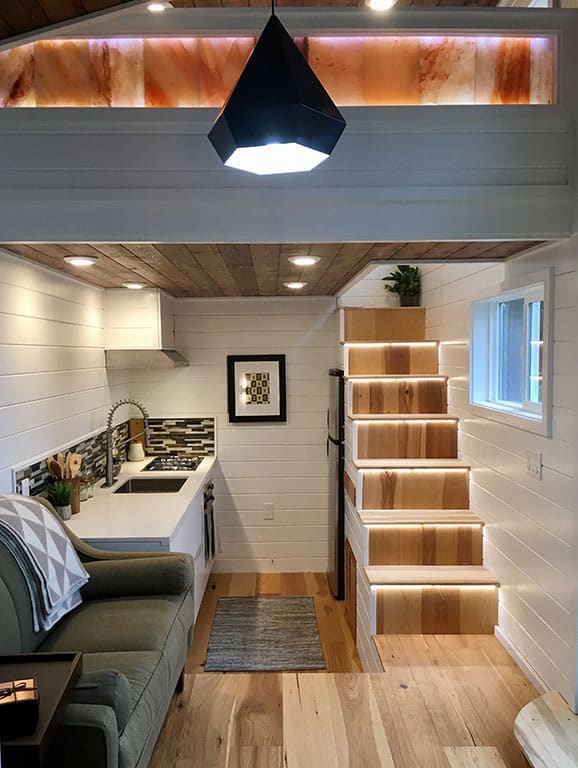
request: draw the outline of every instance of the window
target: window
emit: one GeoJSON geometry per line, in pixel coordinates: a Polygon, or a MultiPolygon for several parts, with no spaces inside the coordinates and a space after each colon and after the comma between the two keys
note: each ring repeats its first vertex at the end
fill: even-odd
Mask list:
{"type": "Polygon", "coordinates": [[[474,406],[499,412],[494,418],[546,435],[549,427],[549,409],[547,379],[547,336],[546,309],[549,280],[507,291],[497,296],[472,303],[472,322],[470,368],[470,401],[474,406]]]}

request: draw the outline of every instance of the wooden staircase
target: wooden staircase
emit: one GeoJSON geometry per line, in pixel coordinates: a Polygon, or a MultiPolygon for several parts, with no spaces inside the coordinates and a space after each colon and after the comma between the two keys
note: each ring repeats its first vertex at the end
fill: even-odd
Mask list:
{"type": "Polygon", "coordinates": [[[458,419],[447,414],[447,377],[438,375],[438,341],[425,341],[425,312],[423,308],[376,309],[342,309],[341,340],[344,345],[346,388],[346,489],[347,615],[351,617],[365,671],[383,669],[373,638],[382,634],[491,634],[497,620],[498,584],[483,566],[483,521],[471,512],[469,498],[470,467],[458,459],[458,419]]]}

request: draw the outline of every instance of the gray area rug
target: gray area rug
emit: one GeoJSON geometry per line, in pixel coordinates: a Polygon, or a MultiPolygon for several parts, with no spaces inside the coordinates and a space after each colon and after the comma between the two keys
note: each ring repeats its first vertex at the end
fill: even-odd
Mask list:
{"type": "Polygon", "coordinates": [[[218,599],[215,617],[212,627],[204,671],[279,671],[313,669],[325,669],[325,662],[320,642],[313,597],[231,597],[218,599]]]}

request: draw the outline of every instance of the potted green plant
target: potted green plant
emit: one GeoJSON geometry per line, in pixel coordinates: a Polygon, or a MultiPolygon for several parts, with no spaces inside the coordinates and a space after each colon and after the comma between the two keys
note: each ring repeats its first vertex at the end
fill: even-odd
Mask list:
{"type": "Polygon", "coordinates": [[[397,270],[382,278],[385,282],[384,289],[399,296],[400,306],[407,307],[416,306],[420,306],[421,284],[421,275],[419,267],[413,267],[409,265],[398,265],[397,270]]]}
{"type": "Polygon", "coordinates": [[[72,486],[70,482],[66,480],[57,480],[52,482],[48,489],[47,495],[48,499],[55,508],[63,521],[70,520],[72,512],[71,506],[72,486]]]}

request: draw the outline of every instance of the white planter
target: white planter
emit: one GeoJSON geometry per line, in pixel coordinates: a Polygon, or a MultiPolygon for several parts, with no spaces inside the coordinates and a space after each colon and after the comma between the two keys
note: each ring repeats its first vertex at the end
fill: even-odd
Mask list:
{"type": "Polygon", "coordinates": [[[63,521],[70,520],[72,515],[72,509],[70,504],[65,506],[56,506],[55,508],[57,512],[63,521]]]}

